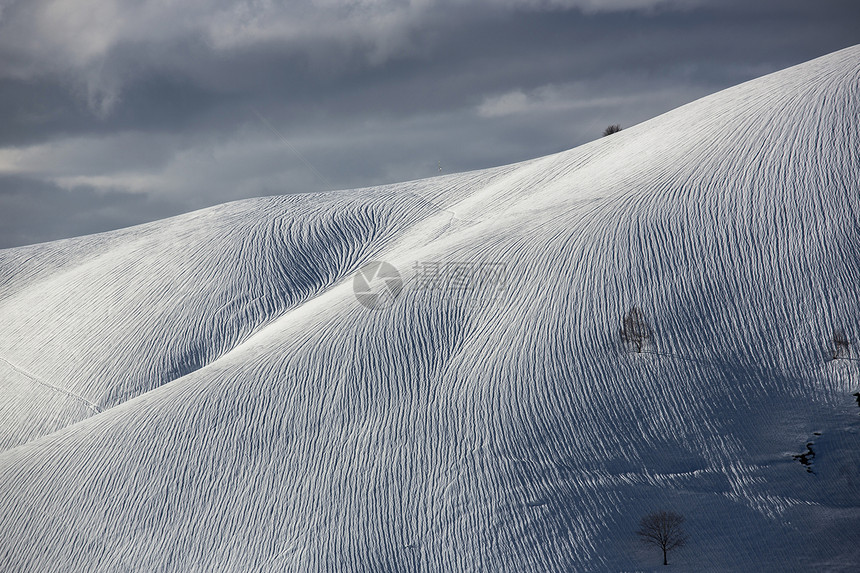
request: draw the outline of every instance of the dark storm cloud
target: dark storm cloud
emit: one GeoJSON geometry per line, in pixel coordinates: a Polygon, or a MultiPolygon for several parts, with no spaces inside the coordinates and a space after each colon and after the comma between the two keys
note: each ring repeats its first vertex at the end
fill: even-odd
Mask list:
{"type": "MultiPolygon", "coordinates": [[[[434,175],[440,162],[446,172],[518,161],[593,140],[607,123],[633,124],[714,91],[860,42],[860,11],[854,1],[673,2],[618,0],[614,2],[514,0],[496,2],[444,0],[292,3],[283,4],[190,0],[164,13],[157,3],[102,0],[7,2],[0,20],[0,146],[0,194],[16,180],[15,201],[42,192],[27,211],[33,220],[28,242],[63,236],[55,203],[81,201],[81,223],[70,233],[94,232],[122,222],[120,217],[86,216],[100,200],[117,208],[142,196],[171,205],[202,206],[241,197],[364,185],[434,175]]],[[[19,244],[23,235],[3,232],[0,247],[19,244]]],[[[162,208],[140,211],[159,217],[162,208]]]]}
{"type": "Polygon", "coordinates": [[[103,119],[95,118],[82,87],[60,74],[38,77],[36,81],[5,80],[0,94],[5,125],[2,144],[22,144],[64,133],[106,133],[130,129],[181,132],[234,127],[247,119],[241,105],[262,106],[278,120],[293,123],[315,120],[315,116],[351,118],[357,115],[401,116],[442,111],[473,104],[487,93],[609,75],[661,74],[671,81],[687,79],[720,87],[751,77],[761,69],[774,70],[850,45],[860,37],[852,26],[860,22],[852,3],[832,3],[833,14],[823,18],[820,6],[793,2],[773,3],[768,10],[765,3],[738,3],[743,20],[725,6],[681,12],[583,15],[578,12],[509,12],[484,18],[466,9],[433,15],[422,34],[433,38],[411,40],[425,48],[390,54],[383,63],[371,64],[359,38],[342,45],[329,38],[309,38],[301,43],[268,39],[222,51],[198,38],[177,38],[156,45],[118,40],[100,63],[100,72],[117,91],[117,103],[103,119]]]}

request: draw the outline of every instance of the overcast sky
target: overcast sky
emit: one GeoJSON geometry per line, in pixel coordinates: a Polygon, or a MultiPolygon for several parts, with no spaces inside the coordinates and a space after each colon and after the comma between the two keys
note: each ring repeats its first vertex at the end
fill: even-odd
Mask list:
{"type": "Polygon", "coordinates": [[[0,248],[119,228],[231,200],[255,196],[360,187],[448,173],[510,163],[563,150],[597,138],[610,122],[629,126],[731,85],[860,43],[860,3],[856,0],[327,0],[299,1],[249,0],[0,0],[0,248]]]}

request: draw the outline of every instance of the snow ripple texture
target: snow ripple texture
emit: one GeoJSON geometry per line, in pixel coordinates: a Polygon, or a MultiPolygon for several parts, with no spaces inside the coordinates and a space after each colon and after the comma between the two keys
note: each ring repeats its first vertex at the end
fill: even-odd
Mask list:
{"type": "Polygon", "coordinates": [[[597,571],[657,568],[662,556],[638,544],[633,532],[645,512],[669,508],[686,515],[690,543],[670,557],[681,570],[855,570],[860,564],[860,413],[853,397],[860,379],[860,47],[853,47],[715,94],[617,134],[557,155],[487,170],[364,190],[241,201],[129,229],[0,252],[0,571],[77,571],[597,571]],[[401,270],[405,288],[392,303],[368,310],[354,299],[352,276],[364,263],[385,260],[401,270]],[[473,288],[431,288],[415,270],[451,261],[474,272],[503,266],[504,282],[473,288]],[[620,339],[622,318],[633,305],[640,308],[653,333],[640,354],[620,339]],[[830,360],[831,340],[839,330],[852,342],[844,359],[830,360]],[[810,441],[817,452],[810,470],[793,459],[810,441]]]}

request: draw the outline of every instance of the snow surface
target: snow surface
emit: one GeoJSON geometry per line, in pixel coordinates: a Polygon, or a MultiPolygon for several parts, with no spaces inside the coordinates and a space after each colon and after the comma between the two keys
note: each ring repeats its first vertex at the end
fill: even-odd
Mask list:
{"type": "Polygon", "coordinates": [[[660,551],[640,546],[634,534],[641,516],[668,508],[686,515],[689,545],[669,555],[674,570],[859,570],[860,559],[860,408],[852,395],[860,386],[860,45],[738,86],[576,149],[515,165],[364,190],[240,201],[120,231],[0,251],[0,571],[560,571],[660,569],[660,551]],[[386,261],[400,270],[405,284],[399,297],[375,309],[364,308],[353,295],[353,275],[368,261],[386,261]],[[504,264],[504,287],[430,288],[421,270],[452,261],[474,274],[504,264]],[[634,304],[640,307],[654,334],[639,355],[618,336],[624,315],[634,304]],[[836,329],[851,340],[848,359],[830,360],[829,344],[836,329]],[[803,452],[813,443],[811,471],[791,456],[803,452]]]}

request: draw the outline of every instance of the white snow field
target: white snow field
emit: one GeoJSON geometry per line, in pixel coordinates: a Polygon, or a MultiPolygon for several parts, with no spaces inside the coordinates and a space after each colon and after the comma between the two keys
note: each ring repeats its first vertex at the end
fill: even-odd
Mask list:
{"type": "Polygon", "coordinates": [[[626,571],[663,569],[660,550],[641,546],[635,534],[641,516],[663,508],[685,514],[688,546],[668,554],[671,571],[860,571],[860,411],[856,397],[860,381],[860,45],[735,87],[574,150],[509,166],[363,190],[244,200],[120,231],[0,251],[0,572],[293,572],[626,571]],[[400,270],[403,291],[367,309],[354,296],[355,273],[370,261],[385,261],[400,270]],[[624,315],[638,306],[653,333],[640,354],[620,337],[624,315]],[[831,359],[832,338],[839,330],[851,343],[841,359],[831,359]],[[792,456],[805,453],[811,443],[808,467],[792,456]]]}

